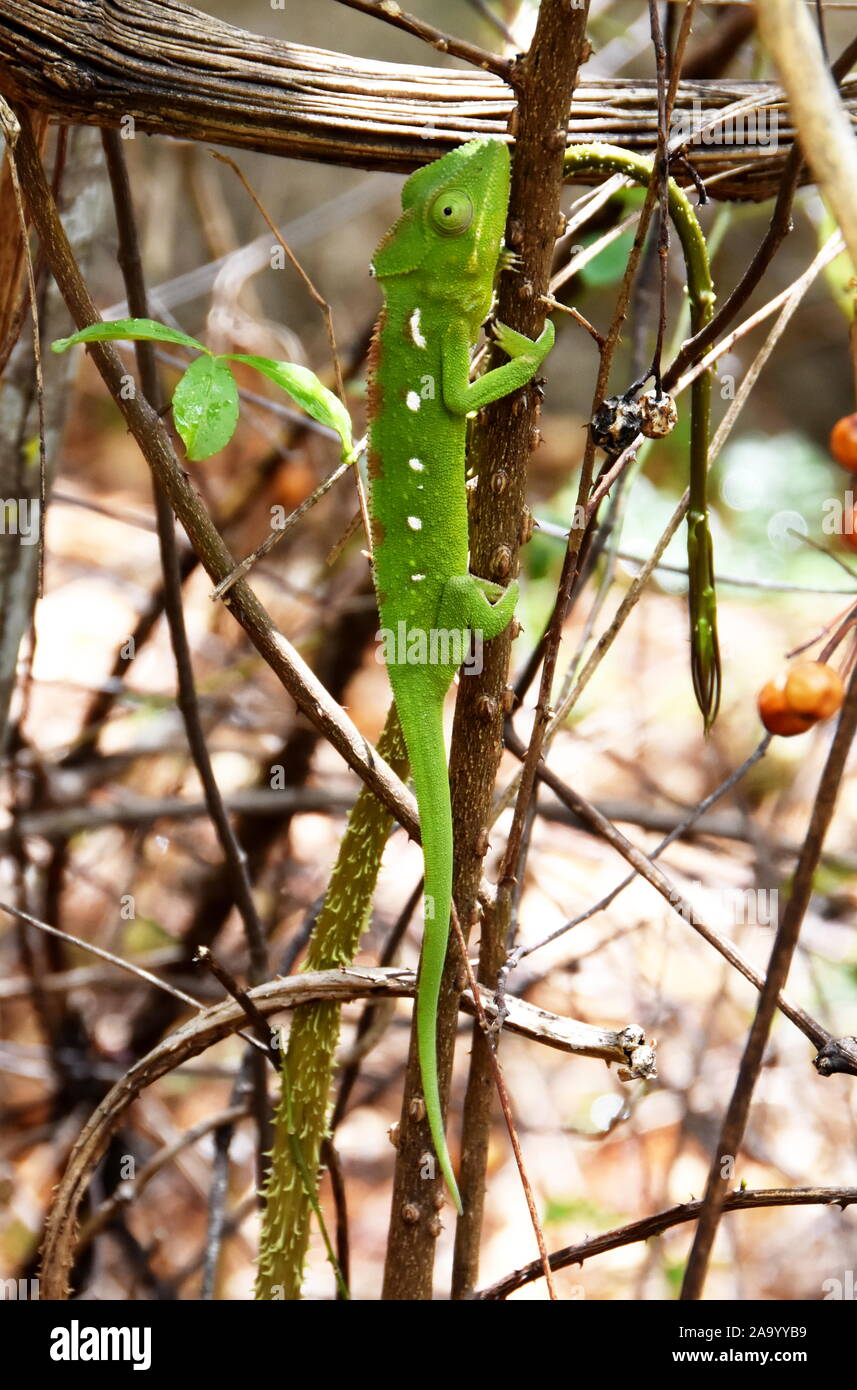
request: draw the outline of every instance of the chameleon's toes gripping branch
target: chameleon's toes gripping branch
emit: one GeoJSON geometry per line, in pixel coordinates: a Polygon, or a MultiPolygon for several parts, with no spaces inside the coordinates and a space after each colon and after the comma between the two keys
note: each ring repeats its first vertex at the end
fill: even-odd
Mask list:
{"type": "Polygon", "coordinates": [[[468,629],[484,641],[489,641],[498,636],[504,631],[513,616],[519,592],[517,581],[512,581],[500,594],[497,602],[490,602],[482,585],[489,584],[491,589],[500,588],[473,575],[467,574],[450,578],[444,588],[438,611],[438,625],[441,629],[456,630],[468,629]]]}
{"type": "Polygon", "coordinates": [[[539,337],[534,340],[514,330],[499,320],[495,320],[492,326],[494,337],[500,347],[511,359],[531,363],[535,372],[542,363],[552,348],[555,340],[555,330],[552,322],[548,319],[539,337]]]}

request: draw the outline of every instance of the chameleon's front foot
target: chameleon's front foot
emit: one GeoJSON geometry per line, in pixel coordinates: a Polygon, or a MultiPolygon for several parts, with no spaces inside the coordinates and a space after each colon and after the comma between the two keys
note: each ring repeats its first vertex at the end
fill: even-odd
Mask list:
{"type": "Polygon", "coordinates": [[[539,368],[553,346],[555,338],[555,330],[552,322],[547,319],[544,329],[536,341],[498,321],[493,324],[493,333],[498,344],[510,359],[522,361],[532,366],[534,371],[539,368]]]}

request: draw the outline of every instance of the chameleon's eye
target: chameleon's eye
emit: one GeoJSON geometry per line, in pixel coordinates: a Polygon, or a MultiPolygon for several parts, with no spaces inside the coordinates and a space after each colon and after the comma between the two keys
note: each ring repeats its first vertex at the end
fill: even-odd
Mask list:
{"type": "Polygon", "coordinates": [[[469,195],[463,190],[454,188],[445,191],[436,198],[431,207],[430,218],[435,228],[441,235],[456,236],[466,231],[472,222],[474,210],[473,203],[469,195]]]}

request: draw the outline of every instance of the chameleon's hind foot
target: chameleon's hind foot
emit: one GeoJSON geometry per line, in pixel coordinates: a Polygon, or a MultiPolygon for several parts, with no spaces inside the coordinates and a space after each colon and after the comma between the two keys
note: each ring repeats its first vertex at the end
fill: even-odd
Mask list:
{"type": "Polygon", "coordinates": [[[468,574],[448,579],[441,596],[438,614],[438,625],[442,628],[455,629],[467,629],[480,634],[482,640],[489,641],[505,630],[513,615],[519,592],[516,580],[503,588],[479,577],[468,574]],[[488,593],[498,593],[497,602],[489,602],[488,593]]]}

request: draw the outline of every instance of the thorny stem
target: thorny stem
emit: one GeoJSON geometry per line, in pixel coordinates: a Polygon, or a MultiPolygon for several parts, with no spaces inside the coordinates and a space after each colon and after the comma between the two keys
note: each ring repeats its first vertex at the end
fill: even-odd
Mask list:
{"type": "MultiPolygon", "coordinates": [[[[270,1173],[265,1192],[265,1207],[255,1294],[258,1300],[299,1299],[309,1232],[310,1210],[321,1220],[318,1192],[318,1172],[323,1143],[328,1132],[331,1084],[340,1029],[340,1009],[336,1003],[318,1002],[297,1008],[281,1061],[282,1096],[276,1115],[270,1173]]],[[[368,920],[383,852],[393,822],[390,813],[366,786],[354,803],[313,932],[305,967],[309,971],[343,968],[352,963],[368,920]]],[[[377,749],[403,777],[407,772],[407,759],[396,709],[391,706],[377,749]]],[[[341,1296],[348,1297],[341,1271],[326,1240],[341,1296]]]]}

